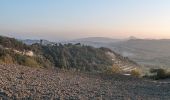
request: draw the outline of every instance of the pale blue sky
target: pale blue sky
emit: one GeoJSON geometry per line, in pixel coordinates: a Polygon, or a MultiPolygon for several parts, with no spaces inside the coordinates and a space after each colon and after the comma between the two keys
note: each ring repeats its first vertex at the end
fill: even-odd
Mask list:
{"type": "Polygon", "coordinates": [[[95,36],[118,38],[125,38],[132,35],[139,37],[146,38],[170,38],[170,0],[0,0],[0,35],[8,35],[13,36],[19,38],[42,38],[56,40],[61,39],[71,39],[85,37],[97,37],[95,36]]]}

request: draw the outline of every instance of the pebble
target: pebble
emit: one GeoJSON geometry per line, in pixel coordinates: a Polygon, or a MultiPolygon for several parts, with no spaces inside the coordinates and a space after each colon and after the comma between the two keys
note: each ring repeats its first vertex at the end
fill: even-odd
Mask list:
{"type": "Polygon", "coordinates": [[[86,100],[90,99],[95,100],[132,100],[160,100],[163,98],[166,100],[166,98],[170,98],[170,86],[169,82],[162,84],[159,82],[145,81],[145,79],[141,79],[130,77],[132,76],[116,75],[110,76],[104,75],[80,73],[75,73],[68,71],[63,71],[58,69],[54,70],[46,69],[32,68],[23,66],[15,65],[0,65],[0,72],[1,70],[0,77],[1,78],[0,85],[0,99],[6,100],[11,99],[27,99],[32,100],[36,99],[41,100],[54,100],[52,99],[61,100],[70,100],[68,99],[75,100],[86,100]]]}

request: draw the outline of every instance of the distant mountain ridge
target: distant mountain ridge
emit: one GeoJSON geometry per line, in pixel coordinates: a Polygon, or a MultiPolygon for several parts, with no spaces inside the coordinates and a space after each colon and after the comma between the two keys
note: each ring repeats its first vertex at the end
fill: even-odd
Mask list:
{"type": "Polygon", "coordinates": [[[115,39],[104,37],[87,37],[89,38],[84,38],[73,40],[71,41],[82,41],[86,42],[84,41],[95,42],[100,42],[107,43],[114,42],[118,42],[122,40],[120,39],[115,39]]]}
{"type": "Polygon", "coordinates": [[[72,43],[74,44],[79,43],[81,43],[82,44],[91,46],[99,48],[100,47],[106,47],[106,45],[110,43],[114,43],[124,41],[124,39],[115,39],[104,37],[90,37],[88,38],[83,38],[67,41],[60,42],[63,44],[72,43]]]}
{"type": "Polygon", "coordinates": [[[53,44],[55,43],[44,39],[36,40],[28,39],[24,39],[26,40],[19,40],[28,45],[36,44],[34,43],[40,43],[42,41],[43,46],[44,45],[53,44]]]}

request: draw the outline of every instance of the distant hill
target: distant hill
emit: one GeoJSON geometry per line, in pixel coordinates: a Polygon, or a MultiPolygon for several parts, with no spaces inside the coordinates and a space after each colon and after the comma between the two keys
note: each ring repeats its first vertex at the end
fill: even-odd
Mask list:
{"type": "Polygon", "coordinates": [[[104,37],[90,37],[88,38],[84,38],[73,40],[74,41],[79,41],[83,42],[81,41],[88,42],[100,42],[104,43],[117,42],[122,41],[119,39],[115,39],[104,37]]]}
{"type": "Polygon", "coordinates": [[[138,39],[138,38],[134,36],[130,36],[127,40],[133,40],[138,39]]]}
{"type": "MultiPolygon", "coordinates": [[[[28,39],[24,40],[19,40],[28,45],[31,45],[36,43],[40,43],[41,40],[35,40],[28,39]]],[[[54,44],[54,42],[51,42],[47,40],[42,39],[42,43],[43,45],[54,44]]]]}
{"type": "Polygon", "coordinates": [[[28,45],[36,44],[34,43],[40,43],[40,40],[35,40],[28,39],[24,40],[19,40],[28,45]]]}
{"type": "Polygon", "coordinates": [[[109,43],[114,43],[122,41],[125,41],[120,39],[115,39],[104,37],[90,37],[88,38],[83,38],[74,40],[61,42],[63,44],[74,43],[72,44],[81,43],[82,44],[91,46],[99,48],[100,47],[107,47],[105,46],[109,43]]]}

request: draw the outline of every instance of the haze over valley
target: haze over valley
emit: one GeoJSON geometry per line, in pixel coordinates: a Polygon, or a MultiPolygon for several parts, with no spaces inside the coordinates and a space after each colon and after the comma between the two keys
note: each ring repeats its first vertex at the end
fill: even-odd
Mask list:
{"type": "Polygon", "coordinates": [[[0,0],[0,100],[170,100],[170,27],[170,0],[9,0],[0,0]]]}
{"type": "Polygon", "coordinates": [[[95,37],[97,38],[87,38],[70,41],[73,43],[79,43],[77,42],[87,45],[89,45],[97,47],[106,47],[111,49],[118,53],[122,54],[123,56],[128,57],[133,60],[141,64],[148,65],[160,66],[169,67],[169,62],[170,52],[169,54],[170,48],[170,39],[140,39],[133,37],[132,39],[131,37],[126,39],[117,39],[103,38],[99,37],[101,38],[95,37]]]}

